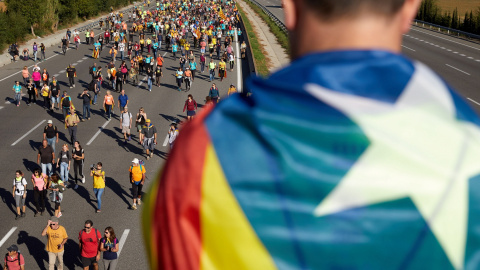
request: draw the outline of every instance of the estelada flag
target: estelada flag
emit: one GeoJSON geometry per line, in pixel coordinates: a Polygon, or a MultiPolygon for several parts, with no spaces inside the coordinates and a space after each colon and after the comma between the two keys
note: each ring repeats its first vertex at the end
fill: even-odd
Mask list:
{"type": "Polygon", "coordinates": [[[480,269],[479,251],[480,231],[480,119],[469,105],[437,75],[424,65],[410,60],[399,54],[385,51],[351,51],[345,50],[310,54],[294,61],[290,65],[266,78],[252,78],[245,84],[252,97],[231,96],[186,124],[180,134],[162,172],[148,196],[143,214],[145,239],[152,269],[182,270],[305,269],[348,269],[371,270],[402,269],[480,269]]]}

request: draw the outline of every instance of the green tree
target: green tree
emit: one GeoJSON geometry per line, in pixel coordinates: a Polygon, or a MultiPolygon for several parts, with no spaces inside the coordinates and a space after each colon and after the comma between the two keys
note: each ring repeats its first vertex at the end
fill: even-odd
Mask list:
{"type": "Polygon", "coordinates": [[[28,24],[31,30],[31,34],[35,36],[34,27],[42,25],[44,21],[44,17],[46,10],[47,0],[8,0],[6,1],[8,13],[12,12],[21,14],[24,18],[28,24]]]}

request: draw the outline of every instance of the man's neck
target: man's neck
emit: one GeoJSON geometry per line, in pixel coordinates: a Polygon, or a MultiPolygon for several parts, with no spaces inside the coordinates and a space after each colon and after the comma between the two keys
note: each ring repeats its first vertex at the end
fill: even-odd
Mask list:
{"type": "MultiPolygon", "coordinates": [[[[384,50],[399,53],[401,50],[401,45],[402,37],[400,28],[394,18],[371,17],[360,17],[353,20],[338,20],[334,22],[326,23],[313,18],[308,18],[300,19],[297,26],[298,32],[297,36],[292,37],[298,46],[293,48],[293,54],[292,58],[297,58],[310,53],[325,51],[342,50],[373,50],[371,49],[384,50]]],[[[314,16],[310,14],[304,17],[314,16]]]]}

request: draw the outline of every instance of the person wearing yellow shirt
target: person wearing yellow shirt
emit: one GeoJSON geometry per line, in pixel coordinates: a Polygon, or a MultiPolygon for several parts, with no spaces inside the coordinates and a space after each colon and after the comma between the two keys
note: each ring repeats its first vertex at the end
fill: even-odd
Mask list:
{"type": "Polygon", "coordinates": [[[101,197],[103,194],[105,187],[105,173],[102,169],[102,163],[98,162],[95,167],[91,168],[90,176],[93,176],[93,190],[95,195],[97,199],[98,206],[96,212],[99,213],[101,212],[101,206],[102,200],[101,202],[101,197]]]}
{"type": "Polygon", "coordinates": [[[136,158],[134,158],[133,162],[132,160],[132,165],[129,170],[130,176],[130,181],[132,185],[133,205],[130,207],[134,210],[138,209],[136,208],[137,201],[140,206],[141,204],[141,199],[142,189],[144,184],[145,178],[145,173],[146,171],[144,165],[140,165],[140,161],[136,158]]]}
{"type": "Polygon", "coordinates": [[[53,215],[48,221],[47,226],[43,230],[41,236],[47,236],[48,238],[46,249],[49,259],[49,269],[54,269],[57,260],[58,258],[58,262],[57,269],[63,270],[63,264],[64,246],[68,239],[67,233],[64,227],[59,224],[59,219],[53,215]]]}
{"type": "Polygon", "coordinates": [[[227,94],[229,96],[237,93],[237,91],[236,87],[232,84],[232,86],[231,84],[227,94]]]}
{"type": "Polygon", "coordinates": [[[147,46],[148,53],[150,53],[152,41],[150,38],[147,38],[145,42],[146,42],[147,46]]]}
{"type": "Polygon", "coordinates": [[[141,52],[143,54],[144,47],[145,43],[145,39],[143,37],[139,40],[141,52]]]}
{"type": "Polygon", "coordinates": [[[223,58],[222,58],[218,65],[219,71],[219,75],[221,79],[222,82],[223,80],[223,78],[226,77],[226,63],[223,58]]]}

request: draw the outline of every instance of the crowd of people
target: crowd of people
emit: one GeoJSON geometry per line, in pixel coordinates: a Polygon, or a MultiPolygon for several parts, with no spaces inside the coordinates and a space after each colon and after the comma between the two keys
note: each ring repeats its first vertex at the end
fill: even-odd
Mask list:
{"type": "MultiPolygon", "coordinates": [[[[58,224],[62,216],[61,205],[67,188],[78,189],[79,185],[87,183],[84,171],[86,154],[76,135],[80,123],[92,119],[91,108],[101,102],[106,120],[111,120],[115,109],[119,109],[119,123],[125,144],[132,140],[132,124],[138,135],[138,142],[142,145],[147,160],[153,157],[157,140],[157,128],[148,117],[143,107],[134,115],[129,109],[130,98],[123,87],[126,83],[136,87],[141,83],[138,77],[144,74],[147,78],[147,89],[151,92],[153,87],[161,87],[164,74],[164,58],[168,53],[178,64],[172,74],[176,79],[178,90],[188,92],[200,73],[208,72],[210,82],[218,78],[222,81],[234,68],[236,59],[232,44],[238,34],[241,38],[235,3],[230,1],[156,1],[150,9],[149,0],[129,13],[114,12],[99,22],[100,33],[96,39],[95,29],[87,29],[84,33],[68,29],[61,41],[62,53],[66,55],[72,39],[77,50],[80,46],[91,46],[93,59],[102,57],[110,62],[103,67],[94,62],[88,71],[92,81],[77,95],[82,103],[82,113],[78,113],[68,89],[61,89],[58,79],[36,63],[30,72],[26,65],[21,71],[22,81],[16,81],[13,87],[15,105],[21,106],[23,89],[28,93],[27,105],[38,104],[50,112],[60,111],[69,141],[61,144],[60,149],[56,149],[61,131],[49,119],[43,131],[43,140],[37,155],[38,168],[32,169],[31,182],[33,187],[35,211],[34,216],[42,215],[51,208],[53,214],[42,234],[49,236],[47,247],[51,270],[56,261],[58,269],[63,269],[63,246],[68,237],[64,228],[58,224]],[[120,93],[117,100],[113,97],[112,92],[120,93]],[[106,90],[102,100],[100,94],[102,89],[106,90]],[[53,232],[57,235],[54,240],[50,237],[53,232]],[[43,102],[36,102],[41,95],[43,102]]],[[[86,221],[84,230],[78,235],[82,250],[81,256],[83,266],[96,265],[102,250],[106,269],[115,269],[116,262],[113,253],[119,249],[112,227],[106,227],[104,239],[96,229],[97,249],[82,240],[93,231],[91,221],[86,221]]],[[[145,162],[135,157],[129,170],[133,201],[130,208],[134,210],[142,203],[142,189],[145,179],[145,162]]],[[[25,201],[28,188],[27,175],[18,169],[13,182],[13,192],[18,220],[26,215],[25,201]]],[[[90,174],[93,184],[93,193],[97,201],[96,213],[101,213],[103,195],[106,185],[106,174],[100,161],[90,167],[90,174]]],[[[45,45],[33,43],[33,57],[27,47],[22,60],[45,61],[45,45]]],[[[199,107],[192,94],[188,94],[184,109],[188,121],[194,118],[199,107]]],[[[220,91],[214,82],[205,99],[205,107],[212,106],[220,100],[220,91]]],[[[70,63],[65,70],[69,89],[76,89],[77,68],[70,63]]],[[[168,142],[172,149],[179,134],[179,123],[172,122],[168,132],[168,142]]],[[[11,246],[5,261],[10,266],[15,259],[15,249],[19,261],[24,262],[16,246],[11,246]]],[[[17,59],[18,44],[12,44],[11,49],[13,62],[17,59]]],[[[235,85],[231,85],[227,95],[236,93],[235,85]]],[[[241,46],[243,58],[246,46],[244,41],[241,46]]]]}

